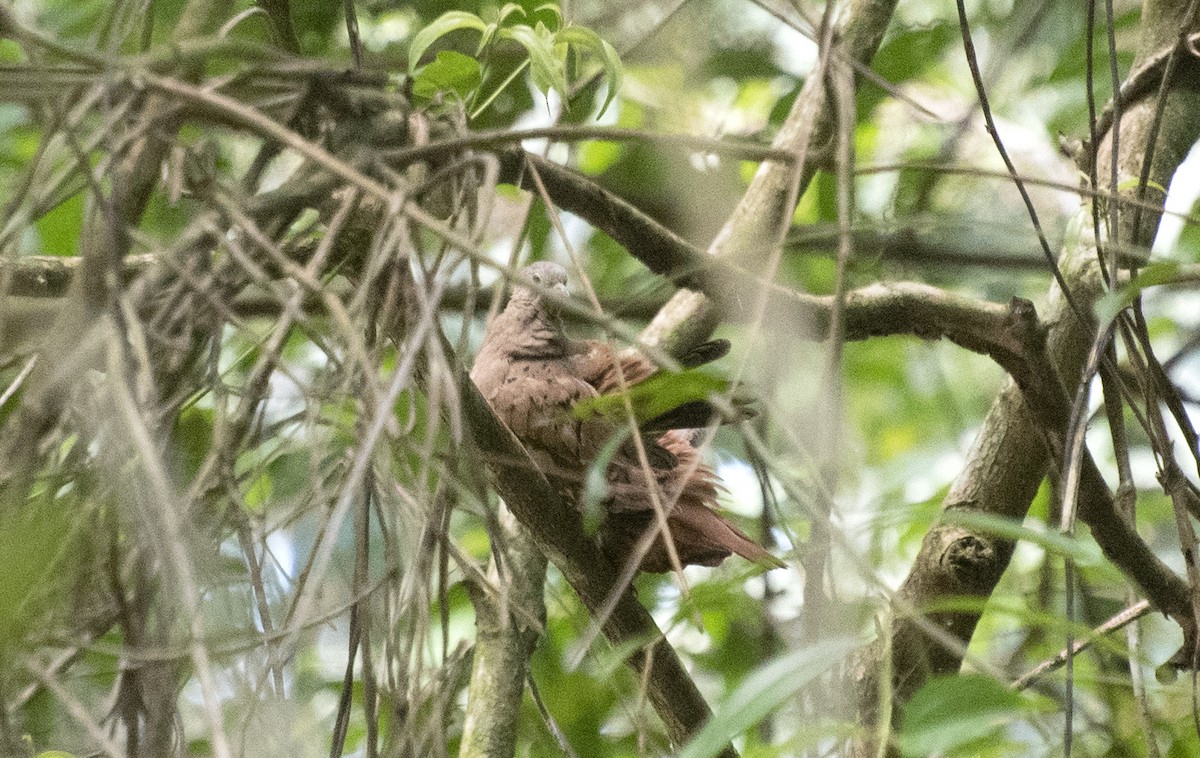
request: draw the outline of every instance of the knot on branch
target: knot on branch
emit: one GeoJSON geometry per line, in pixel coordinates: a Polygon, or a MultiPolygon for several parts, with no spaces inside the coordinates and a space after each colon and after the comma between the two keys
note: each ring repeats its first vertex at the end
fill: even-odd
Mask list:
{"type": "Polygon", "coordinates": [[[1022,390],[1027,402],[1036,410],[1043,411],[1048,407],[1058,408],[1061,391],[1053,368],[1045,355],[1046,339],[1046,327],[1040,322],[1034,304],[1025,298],[1015,297],[1010,301],[1003,325],[1004,337],[1000,342],[1006,347],[1000,354],[992,353],[993,357],[1001,364],[1022,390]]]}
{"type": "Polygon", "coordinates": [[[1040,322],[1034,305],[1030,300],[1019,297],[1013,297],[1010,302],[1007,318],[1007,331],[1022,345],[1040,352],[1045,347],[1045,331],[1040,322]]]}
{"type": "Polygon", "coordinates": [[[994,583],[994,578],[997,572],[996,550],[988,540],[977,535],[955,530],[957,535],[947,543],[941,555],[939,561],[947,576],[965,593],[975,594],[987,592],[994,583]]]}

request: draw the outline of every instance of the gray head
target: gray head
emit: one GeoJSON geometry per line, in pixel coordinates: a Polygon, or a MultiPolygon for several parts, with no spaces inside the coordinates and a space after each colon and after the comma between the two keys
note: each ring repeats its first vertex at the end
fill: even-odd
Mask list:
{"type": "Polygon", "coordinates": [[[568,281],[568,272],[563,266],[551,261],[538,261],[521,270],[520,279],[525,282],[538,286],[557,289],[556,284],[565,287],[568,281]]]}
{"type": "Polygon", "coordinates": [[[541,261],[532,264],[523,269],[515,283],[512,299],[523,301],[538,301],[547,291],[564,298],[569,294],[567,290],[568,274],[564,267],[551,261],[541,261]]]}
{"type": "Polygon", "coordinates": [[[559,305],[567,296],[567,271],[556,263],[543,261],[528,266],[513,280],[513,292],[503,313],[491,323],[481,353],[490,349],[508,358],[525,359],[547,359],[560,358],[566,355],[568,343],[559,319],[559,305]]]}

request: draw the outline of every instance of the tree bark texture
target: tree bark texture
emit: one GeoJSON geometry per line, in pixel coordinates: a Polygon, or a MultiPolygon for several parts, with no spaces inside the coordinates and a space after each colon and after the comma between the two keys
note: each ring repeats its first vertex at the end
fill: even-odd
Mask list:
{"type": "Polygon", "coordinates": [[[546,558],[531,536],[505,509],[500,516],[498,529],[504,545],[494,545],[487,578],[489,586],[469,585],[476,616],[477,633],[459,758],[503,758],[514,755],[525,682],[528,674],[529,658],[543,630],[545,619],[543,592],[546,558]]]}
{"type": "MultiPolygon", "coordinates": [[[[852,671],[860,700],[860,719],[872,736],[880,714],[881,672],[891,670],[890,697],[896,713],[930,676],[956,673],[980,616],[973,612],[921,612],[939,601],[963,596],[988,598],[1009,563],[1014,545],[1009,541],[958,526],[937,525],[926,535],[915,563],[894,599],[895,617],[889,632],[891,641],[880,639],[861,653],[852,671]],[[929,623],[960,644],[948,645],[928,634],[929,623]]],[[[1048,450],[1020,390],[1011,381],[994,402],[963,468],[943,503],[943,511],[962,509],[1018,520],[1023,519],[1048,467],[1048,450]]],[[[1172,79],[1149,172],[1150,181],[1164,188],[1200,132],[1200,68],[1194,60],[1181,60],[1181,67],[1172,79]]],[[[1069,395],[1078,387],[1085,358],[1095,338],[1095,323],[1079,321],[1071,312],[1056,286],[1052,288],[1047,316],[1047,354],[1069,395]]],[[[1157,91],[1152,89],[1138,101],[1121,104],[1118,173],[1123,187],[1141,174],[1157,104],[1157,91]]],[[[1094,241],[1090,233],[1062,251],[1059,264],[1080,311],[1090,315],[1094,300],[1103,293],[1094,241]]],[[[1183,18],[1185,3],[1150,2],[1145,5],[1139,62],[1174,45],[1181,29],[1195,28],[1196,20],[1183,18]]],[[[1134,213],[1130,206],[1124,207],[1116,238],[1117,247],[1149,246],[1156,232],[1160,212],[1134,213]],[[1135,233],[1134,215],[1142,216],[1135,233]]],[[[1099,144],[1097,172],[1102,189],[1109,188],[1111,129],[1099,144]]],[[[855,745],[855,755],[876,755],[879,747],[866,738],[855,745]]],[[[1165,193],[1150,188],[1144,199],[1161,206],[1165,193]]],[[[1122,190],[1121,198],[1136,198],[1136,187],[1122,190]]]]}

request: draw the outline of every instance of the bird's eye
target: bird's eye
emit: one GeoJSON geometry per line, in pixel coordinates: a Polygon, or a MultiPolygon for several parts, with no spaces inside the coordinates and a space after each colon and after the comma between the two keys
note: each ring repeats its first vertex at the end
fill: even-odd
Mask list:
{"type": "Polygon", "coordinates": [[[539,274],[533,274],[532,277],[533,282],[539,284],[541,283],[541,278],[539,274]]]}

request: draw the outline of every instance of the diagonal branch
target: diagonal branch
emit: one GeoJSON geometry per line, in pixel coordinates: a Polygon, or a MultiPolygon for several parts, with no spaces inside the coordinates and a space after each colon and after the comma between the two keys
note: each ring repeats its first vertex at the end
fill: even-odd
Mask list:
{"type": "MultiPolygon", "coordinates": [[[[943,509],[968,509],[1013,519],[1023,519],[1047,469],[1050,451],[1060,453],[1070,408],[1062,394],[1062,384],[1076,385],[1097,327],[1090,319],[1080,320],[1065,307],[1057,288],[1052,288],[1043,358],[1031,363],[1032,373],[1014,372],[1015,380],[996,398],[963,468],[944,501],[943,509]],[[1052,364],[1057,375],[1040,368],[1052,364]]],[[[927,534],[910,573],[897,594],[897,606],[923,608],[950,596],[988,597],[1012,557],[1012,542],[957,527],[937,526],[927,534]]],[[[1110,560],[1122,566],[1155,605],[1179,622],[1189,637],[1194,633],[1188,587],[1158,561],[1114,507],[1111,494],[1090,457],[1083,460],[1079,511],[1110,560]]],[[[892,672],[891,702],[886,707],[903,706],[929,676],[956,672],[962,663],[961,652],[944,648],[907,619],[897,619],[891,627],[890,650],[882,640],[863,652],[856,667],[861,716],[868,724],[889,719],[888,712],[880,713],[881,670],[892,672]]],[[[1161,138],[1170,148],[1157,152],[1151,180],[1165,187],[1200,130],[1197,116],[1200,93],[1185,85],[1175,90],[1161,138]]],[[[1085,315],[1102,292],[1093,239],[1083,238],[1062,251],[1058,265],[1085,315]]],[[[1142,151],[1154,105],[1144,101],[1122,104],[1121,175],[1138,176],[1142,151]]],[[[927,613],[928,619],[967,645],[979,619],[979,612],[927,613]]],[[[1150,3],[1145,24],[1177,33],[1181,22],[1150,3]]],[[[1131,227],[1122,226],[1115,240],[1118,244],[1132,244],[1131,227]]],[[[856,744],[854,755],[876,755],[878,745],[856,744]]]]}
{"type": "MultiPolygon", "coordinates": [[[[809,76],[772,144],[774,148],[794,153],[798,157],[794,163],[770,163],[761,165],[744,196],[710,246],[708,253],[714,257],[761,268],[763,262],[777,253],[797,201],[816,173],[822,151],[832,146],[837,116],[826,95],[825,70],[820,70],[809,76]]],[[[853,0],[844,20],[835,31],[831,28],[821,47],[822,67],[829,63],[831,47],[836,47],[842,60],[866,64],[873,58],[883,39],[896,5],[895,0],[853,0]]],[[[716,326],[717,316],[730,301],[725,299],[712,302],[699,293],[683,291],[678,293],[646,330],[643,336],[648,343],[664,345],[672,353],[703,341],[716,326]]]]}
{"type": "MultiPolygon", "coordinates": [[[[613,565],[600,552],[597,544],[585,534],[579,513],[569,506],[551,480],[537,471],[517,439],[497,419],[465,372],[460,371],[458,383],[463,416],[478,449],[487,451],[496,489],[509,508],[560,570],[592,614],[597,616],[619,582],[613,565]]],[[[673,649],[632,589],[624,590],[604,622],[603,631],[608,640],[618,649],[641,643],[628,661],[643,678],[650,701],[663,721],[673,742],[680,747],[712,716],[710,710],[673,649]]],[[[730,746],[722,753],[727,756],[737,755],[730,746]]]]}

